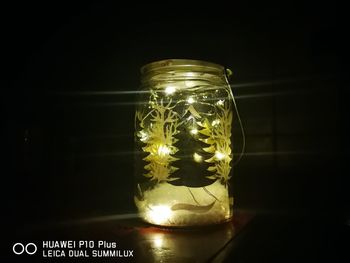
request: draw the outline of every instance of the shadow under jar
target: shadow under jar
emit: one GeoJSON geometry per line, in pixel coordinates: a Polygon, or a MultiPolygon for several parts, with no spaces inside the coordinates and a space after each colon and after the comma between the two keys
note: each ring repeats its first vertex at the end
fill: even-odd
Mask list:
{"type": "Polygon", "coordinates": [[[233,199],[230,185],[232,152],[231,134],[233,102],[225,68],[217,64],[196,60],[173,59],[154,62],[141,67],[141,90],[138,98],[135,119],[135,176],[136,180],[135,189],[135,203],[143,220],[152,224],[173,227],[201,226],[221,223],[230,220],[232,216],[233,199]]]}

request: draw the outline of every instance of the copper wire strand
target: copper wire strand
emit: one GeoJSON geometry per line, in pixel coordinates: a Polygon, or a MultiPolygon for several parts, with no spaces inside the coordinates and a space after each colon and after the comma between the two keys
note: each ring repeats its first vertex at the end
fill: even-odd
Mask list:
{"type": "Polygon", "coordinates": [[[234,106],[237,114],[237,116],[240,126],[243,140],[242,141],[242,149],[237,160],[233,163],[233,166],[237,165],[239,163],[243,156],[245,152],[246,142],[245,132],[244,129],[240,115],[238,109],[233,93],[231,86],[228,79],[228,73],[231,72],[229,69],[225,68],[224,73],[225,81],[227,85],[229,92],[233,101],[234,106]]]}

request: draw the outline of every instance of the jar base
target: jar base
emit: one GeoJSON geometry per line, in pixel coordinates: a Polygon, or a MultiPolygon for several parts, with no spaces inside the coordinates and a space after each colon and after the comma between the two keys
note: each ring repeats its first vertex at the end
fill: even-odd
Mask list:
{"type": "Polygon", "coordinates": [[[135,203],[138,208],[141,218],[146,222],[154,225],[168,227],[192,227],[219,224],[228,221],[232,218],[232,208],[227,187],[216,180],[214,183],[205,187],[194,188],[185,186],[176,186],[166,183],[159,184],[155,188],[148,190],[143,193],[144,199],[140,200],[135,197],[135,203]]]}

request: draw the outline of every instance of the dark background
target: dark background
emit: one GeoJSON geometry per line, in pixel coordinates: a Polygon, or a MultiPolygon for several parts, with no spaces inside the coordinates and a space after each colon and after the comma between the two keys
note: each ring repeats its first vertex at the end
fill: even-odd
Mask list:
{"type": "MultiPolygon", "coordinates": [[[[227,66],[233,71],[232,84],[246,133],[246,155],[234,169],[232,185],[234,192],[236,209],[254,211],[263,215],[302,215],[319,220],[323,232],[314,238],[320,242],[320,248],[327,249],[337,243],[348,228],[345,175],[349,169],[340,169],[346,162],[348,122],[345,113],[347,92],[338,79],[340,75],[335,4],[296,4],[291,2],[280,5],[244,5],[215,2],[195,5],[172,3],[155,6],[136,3],[131,7],[100,3],[70,4],[26,4],[5,6],[2,33],[4,76],[1,98],[4,164],[2,170],[3,218],[10,229],[18,231],[28,225],[76,218],[136,212],[133,203],[133,126],[135,99],[134,91],[138,89],[141,65],[152,61],[171,58],[184,58],[206,60],[227,66]]],[[[241,136],[237,122],[234,128],[236,152],[240,152],[241,136]]]]}

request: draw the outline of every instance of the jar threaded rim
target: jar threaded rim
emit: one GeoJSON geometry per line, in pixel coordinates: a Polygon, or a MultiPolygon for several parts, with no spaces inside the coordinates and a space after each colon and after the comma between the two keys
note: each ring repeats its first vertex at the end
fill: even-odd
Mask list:
{"type": "Polygon", "coordinates": [[[192,70],[194,68],[203,69],[207,69],[211,71],[223,72],[225,69],[225,67],[221,65],[214,63],[206,61],[201,60],[185,59],[164,59],[166,60],[161,60],[152,62],[145,65],[141,67],[141,73],[143,74],[147,74],[152,72],[152,71],[172,69],[179,69],[177,68],[185,69],[187,68],[192,70]]]}

